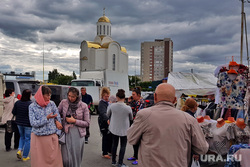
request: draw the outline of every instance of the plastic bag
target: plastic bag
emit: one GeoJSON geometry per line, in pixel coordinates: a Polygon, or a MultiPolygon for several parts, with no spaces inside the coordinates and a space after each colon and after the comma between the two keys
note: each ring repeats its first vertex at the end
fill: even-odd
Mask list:
{"type": "Polygon", "coordinates": [[[198,161],[194,159],[193,159],[191,167],[200,167],[199,161],[198,161]]]}
{"type": "Polygon", "coordinates": [[[59,144],[65,144],[66,142],[66,137],[65,132],[61,132],[61,134],[58,138],[59,144]]]}

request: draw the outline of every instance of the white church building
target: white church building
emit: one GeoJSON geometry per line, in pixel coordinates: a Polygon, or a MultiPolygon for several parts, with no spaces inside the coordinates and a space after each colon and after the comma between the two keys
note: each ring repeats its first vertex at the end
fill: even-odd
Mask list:
{"type": "Polygon", "coordinates": [[[111,23],[108,17],[105,16],[105,12],[104,10],[103,16],[99,18],[97,23],[96,24],[97,35],[96,36],[94,40],[95,41],[87,41],[85,40],[81,42],[80,50],[80,75],[82,71],[105,70],[114,71],[122,73],[128,74],[128,55],[126,49],[123,47],[117,42],[112,39],[111,34],[111,23]]]}

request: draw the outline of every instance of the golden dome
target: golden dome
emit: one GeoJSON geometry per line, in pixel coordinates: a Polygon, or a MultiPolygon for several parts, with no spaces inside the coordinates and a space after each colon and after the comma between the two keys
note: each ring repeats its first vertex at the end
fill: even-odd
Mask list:
{"type": "Polygon", "coordinates": [[[103,16],[99,18],[98,21],[99,22],[105,22],[110,23],[110,21],[108,17],[104,16],[103,16]]]}
{"type": "Polygon", "coordinates": [[[121,51],[127,53],[127,51],[125,47],[121,47],[121,51]]]}
{"type": "Polygon", "coordinates": [[[91,48],[100,49],[101,47],[98,43],[86,41],[87,43],[88,48],[91,48]]]}

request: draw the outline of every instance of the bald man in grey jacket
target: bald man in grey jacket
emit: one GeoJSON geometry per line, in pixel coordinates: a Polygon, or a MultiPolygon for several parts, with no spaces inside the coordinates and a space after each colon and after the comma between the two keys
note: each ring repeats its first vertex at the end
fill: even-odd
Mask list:
{"type": "Polygon", "coordinates": [[[156,89],[154,96],[155,105],[149,108],[143,109],[138,112],[133,124],[128,130],[128,142],[133,145],[140,143],[139,149],[138,166],[141,167],[153,167],[151,166],[164,167],[168,166],[175,167],[186,167],[190,164],[191,158],[191,150],[197,154],[206,154],[208,150],[208,144],[205,139],[204,135],[196,119],[184,112],[176,109],[174,106],[174,102],[176,101],[175,93],[175,89],[172,85],[165,83],[161,83],[156,89]]]}

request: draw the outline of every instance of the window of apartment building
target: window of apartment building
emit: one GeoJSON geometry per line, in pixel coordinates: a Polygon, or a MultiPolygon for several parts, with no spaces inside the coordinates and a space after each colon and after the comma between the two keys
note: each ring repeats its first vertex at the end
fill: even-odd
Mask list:
{"type": "Polygon", "coordinates": [[[112,70],[115,71],[115,63],[116,57],[114,53],[113,56],[113,65],[112,70]]]}

